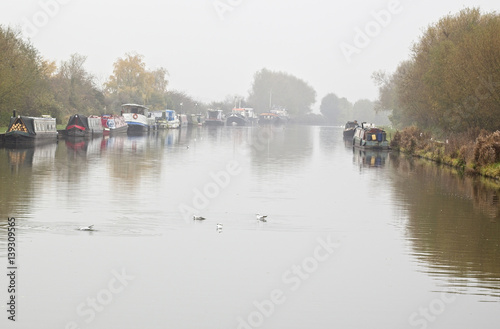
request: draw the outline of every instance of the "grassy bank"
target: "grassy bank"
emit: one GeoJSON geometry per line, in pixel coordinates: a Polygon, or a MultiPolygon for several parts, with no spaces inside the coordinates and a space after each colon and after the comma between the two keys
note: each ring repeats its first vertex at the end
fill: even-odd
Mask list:
{"type": "Polygon", "coordinates": [[[408,127],[401,131],[395,132],[390,143],[392,149],[414,156],[423,158],[455,167],[461,171],[468,174],[476,174],[500,180],[500,131],[489,133],[483,130],[473,129],[460,134],[455,134],[441,140],[437,140],[429,134],[422,131],[415,127],[408,127]]]}

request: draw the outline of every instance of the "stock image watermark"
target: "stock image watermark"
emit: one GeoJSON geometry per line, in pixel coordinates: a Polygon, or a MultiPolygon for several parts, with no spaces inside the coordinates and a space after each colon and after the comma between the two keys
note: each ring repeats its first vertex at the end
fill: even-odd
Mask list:
{"type": "Polygon", "coordinates": [[[276,311],[279,306],[284,304],[288,299],[287,294],[297,291],[306,280],[310,279],[315,272],[319,269],[321,264],[328,260],[332,255],[340,246],[339,242],[332,241],[332,237],[330,235],[325,238],[317,238],[317,244],[310,256],[304,258],[298,265],[294,264],[281,275],[281,282],[288,288],[284,290],[278,288],[271,291],[268,298],[261,301],[254,301],[252,304],[255,309],[245,317],[239,317],[236,319],[237,323],[237,329],[248,329],[259,328],[264,324],[265,320],[271,317],[276,311]]]}
{"type": "Polygon", "coordinates": [[[16,297],[17,297],[18,283],[17,279],[18,277],[17,256],[16,225],[16,219],[13,217],[9,217],[7,223],[8,224],[7,231],[7,272],[8,282],[7,291],[8,295],[7,308],[7,316],[8,320],[12,321],[16,321],[17,310],[16,297]]]}
{"type": "MultiPolygon", "coordinates": [[[[244,172],[240,164],[237,160],[231,160],[226,165],[224,169],[217,172],[209,172],[209,182],[205,183],[202,188],[193,188],[191,201],[189,204],[183,203],[179,204],[178,209],[186,223],[192,221],[192,217],[204,210],[210,205],[210,201],[218,197],[230,184],[233,178],[244,172]]],[[[274,136],[271,130],[259,130],[256,143],[251,143],[250,148],[257,151],[261,151],[265,149],[268,143],[274,136]]],[[[243,149],[239,149],[238,152],[243,155],[247,153],[247,150],[243,149]]]]}
{"type": "Polygon", "coordinates": [[[83,322],[88,324],[94,321],[98,314],[104,311],[108,305],[110,305],[115,298],[115,296],[123,292],[130,282],[136,278],[126,272],[124,268],[119,272],[115,270],[111,271],[112,277],[105,287],[98,291],[95,295],[87,297],[86,300],[77,305],[76,309],[76,313],[81,321],[71,321],[66,324],[65,329],[76,329],[80,328],[79,323],[83,322]]]}
{"type": "Polygon", "coordinates": [[[244,0],[215,0],[214,2],[213,0],[213,5],[214,9],[218,16],[221,21],[225,20],[226,14],[230,13],[232,12],[244,2],[244,0]]]}
{"type": "Polygon", "coordinates": [[[376,11],[371,11],[370,15],[372,19],[367,22],[361,27],[358,26],[354,28],[354,34],[352,40],[348,42],[341,42],[339,46],[342,53],[349,64],[353,61],[352,57],[361,53],[363,49],[367,48],[370,45],[374,38],[378,37],[382,32],[384,28],[388,27],[392,22],[394,16],[398,15],[404,10],[399,0],[392,0],[387,3],[387,8],[376,11]]]}
{"type": "Polygon", "coordinates": [[[418,311],[413,312],[408,318],[408,322],[412,327],[416,327],[422,329],[429,328],[432,323],[436,322],[440,315],[442,315],[446,310],[448,305],[456,301],[456,294],[452,293],[448,293],[442,292],[439,298],[436,298],[429,302],[428,305],[419,307],[418,311]]]}
{"type": "Polygon", "coordinates": [[[53,18],[57,16],[60,13],[62,6],[66,5],[74,0],[39,0],[38,5],[39,9],[32,15],[22,18],[22,29],[25,35],[30,38],[34,38],[38,34],[40,30],[47,26],[53,18]]]}

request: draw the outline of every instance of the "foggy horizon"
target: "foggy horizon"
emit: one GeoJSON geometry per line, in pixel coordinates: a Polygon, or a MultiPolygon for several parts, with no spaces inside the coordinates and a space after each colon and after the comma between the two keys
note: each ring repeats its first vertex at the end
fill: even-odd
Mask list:
{"type": "Polygon", "coordinates": [[[77,53],[86,57],[85,69],[94,76],[99,84],[103,84],[113,72],[113,62],[129,53],[142,55],[148,69],[165,68],[169,73],[168,89],[184,92],[196,100],[204,102],[218,101],[233,95],[247,97],[256,72],[264,68],[287,73],[307,82],[317,93],[313,111],[318,113],[321,99],[330,92],[353,103],[361,99],[376,100],[379,90],[370,76],[377,70],[393,72],[400,62],[409,58],[411,45],[418,40],[426,28],[446,15],[455,14],[465,8],[479,7],[483,13],[496,11],[494,1],[429,2],[394,1],[353,1],[342,5],[323,1],[308,2],[299,0],[274,2],[234,0],[199,0],[187,2],[173,1],[160,2],[148,0],[137,3],[126,1],[116,5],[94,1],[62,0],[40,0],[12,4],[9,0],[0,4],[0,25],[22,30],[23,39],[29,39],[43,58],[60,63],[69,59],[71,54],[77,53]]]}

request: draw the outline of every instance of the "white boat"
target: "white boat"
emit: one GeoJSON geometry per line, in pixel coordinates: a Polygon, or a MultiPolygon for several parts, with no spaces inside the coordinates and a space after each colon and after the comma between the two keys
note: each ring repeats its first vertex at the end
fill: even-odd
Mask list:
{"type": "Polygon", "coordinates": [[[181,128],[183,127],[187,127],[189,123],[188,120],[188,118],[186,114],[179,114],[177,115],[180,122],[180,126],[181,128]]]}
{"type": "Polygon", "coordinates": [[[204,124],[208,126],[223,126],[225,122],[224,117],[222,110],[218,110],[210,109],[207,112],[207,116],[205,120],[204,124]]]}
{"type": "Polygon", "coordinates": [[[150,114],[149,110],[146,106],[135,104],[122,104],[122,115],[125,119],[128,126],[127,132],[133,134],[138,134],[147,132],[155,128],[155,118],[150,114]]]}
{"type": "Polygon", "coordinates": [[[165,110],[167,123],[167,128],[170,129],[178,129],[180,126],[180,121],[176,114],[177,113],[173,110],[165,110]]]}

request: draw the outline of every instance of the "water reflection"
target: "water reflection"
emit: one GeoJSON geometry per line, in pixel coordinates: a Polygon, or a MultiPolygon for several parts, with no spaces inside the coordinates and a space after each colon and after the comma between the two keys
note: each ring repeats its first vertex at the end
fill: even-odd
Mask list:
{"type": "Polygon", "coordinates": [[[407,216],[405,222],[400,223],[411,246],[411,253],[423,267],[423,270],[441,281],[448,289],[462,291],[466,288],[473,288],[476,294],[487,296],[496,301],[500,301],[500,224],[498,219],[499,209],[498,199],[499,185],[485,184],[477,177],[460,176],[451,169],[421,160],[406,159],[393,154],[391,161],[395,174],[392,180],[400,202],[407,216]]]}
{"type": "Polygon", "coordinates": [[[386,162],[389,157],[389,151],[379,150],[373,150],[356,148],[351,146],[353,150],[353,163],[357,164],[360,168],[363,167],[372,168],[385,166],[386,162]]]}
{"type": "MultiPolygon", "coordinates": [[[[238,327],[234,320],[250,311],[238,307],[269,298],[270,291],[283,285],[283,272],[294,264],[309,267],[318,236],[340,237],[342,246],[329,260],[321,263],[297,292],[286,291],[290,302],[278,309],[282,327],[301,328],[313,317],[323,327],[368,327],[352,321],[361,313],[371,315],[362,319],[382,328],[392,316],[403,314],[403,325],[421,299],[433,300],[437,282],[447,290],[462,289],[461,302],[475,315],[497,306],[477,302],[477,293],[485,300],[498,300],[499,260],[498,188],[481,181],[455,175],[448,168],[404,159],[395,154],[344,147],[341,128],[289,126],[285,127],[206,127],[155,132],[144,136],[114,136],[89,140],[84,144],[60,142],[49,148],[16,153],[0,148],[1,203],[0,208],[0,256],[5,254],[5,222],[8,216],[17,218],[22,238],[23,257],[25,294],[22,311],[33,323],[43,318],[55,328],[55,314],[74,315],[76,305],[102,288],[89,278],[112,266],[123,267],[138,277],[137,284],[117,307],[121,314],[131,314],[129,319],[122,319],[121,328],[137,328],[144,319],[135,315],[150,312],[152,304],[155,308],[154,318],[170,327],[221,326],[212,322],[223,318],[227,327],[238,327]],[[178,209],[181,204],[198,209],[206,222],[185,221],[178,209]],[[46,266],[47,259],[52,260],[50,273],[43,277],[36,269],[46,266]],[[81,232],[75,228],[95,224],[96,232],[81,232]],[[238,163],[237,174],[227,174],[229,163],[238,163]],[[255,219],[256,212],[269,215],[266,224],[255,219]],[[82,282],[89,285],[77,295],[72,290],[82,282]],[[207,318],[193,324],[193,314],[206,314],[207,318]],[[178,317],[174,320],[164,309],[173,309],[178,317]],[[216,232],[216,223],[224,223],[222,234],[216,232]],[[138,304],[133,301],[146,299],[151,303],[138,304]],[[193,299],[199,307],[193,310],[193,299]]],[[[109,326],[110,320],[101,317],[102,327],[109,326]]]]}

